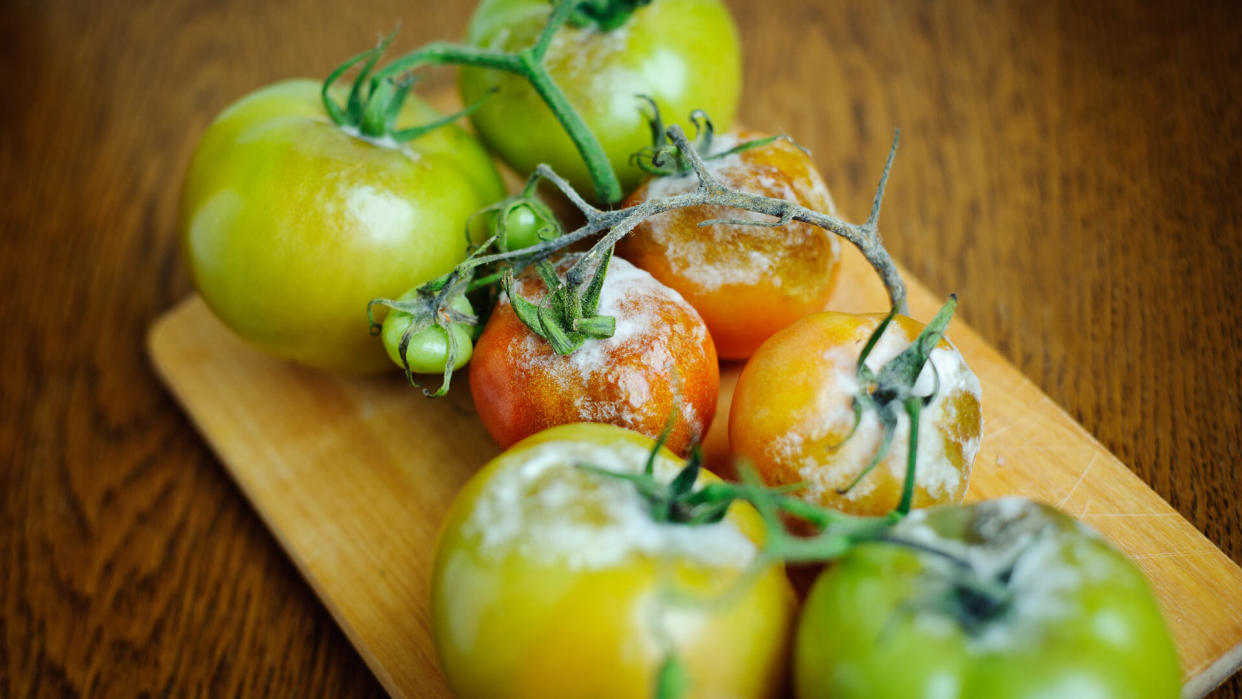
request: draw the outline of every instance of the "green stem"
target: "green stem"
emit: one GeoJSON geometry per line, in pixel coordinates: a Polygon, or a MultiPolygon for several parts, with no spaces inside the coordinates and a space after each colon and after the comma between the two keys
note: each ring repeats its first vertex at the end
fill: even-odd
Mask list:
{"type": "Polygon", "coordinates": [[[375,74],[372,85],[382,84],[405,72],[424,66],[460,65],[497,70],[518,75],[526,79],[557,118],[585,162],[599,200],[607,204],[614,204],[620,201],[623,194],[619,180],[601,144],[542,64],[555,34],[580,3],[576,0],[557,3],[535,44],[517,53],[505,53],[439,42],[432,43],[396,60],[375,74]]]}
{"type": "Polygon", "coordinates": [[[379,82],[390,80],[403,73],[425,66],[461,65],[486,68],[521,74],[523,67],[517,54],[510,54],[457,45],[447,42],[434,42],[418,49],[394,61],[376,73],[372,80],[379,82]]]}
{"type": "Polygon", "coordinates": [[[527,51],[535,61],[541,62],[545,56],[555,34],[566,22],[582,2],[582,0],[564,0],[556,3],[545,25],[535,43],[527,51]]]}
{"type": "Polygon", "coordinates": [[[466,288],[466,293],[470,293],[482,288],[488,287],[500,282],[504,275],[504,272],[497,272],[474,280],[469,283],[466,288]]]}
{"type": "Polygon", "coordinates": [[[606,204],[614,204],[620,201],[623,194],[620,183],[601,144],[582,118],[574,108],[540,62],[523,56],[528,71],[525,75],[531,85],[552,111],[583,158],[600,201],[606,204]]]}
{"type": "Polygon", "coordinates": [[[903,516],[909,513],[911,508],[916,475],[917,459],[917,448],[919,436],[919,424],[922,400],[916,397],[909,397],[903,403],[910,422],[910,427],[907,460],[907,469],[903,485],[902,495],[896,512],[903,516]]]}

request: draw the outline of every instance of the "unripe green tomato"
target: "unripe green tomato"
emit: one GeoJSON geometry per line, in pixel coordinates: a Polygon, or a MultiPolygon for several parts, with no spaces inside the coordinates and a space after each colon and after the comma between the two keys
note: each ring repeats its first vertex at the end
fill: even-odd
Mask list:
{"type": "Polygon", "coordinates": [[[1094,532],[1056,509],[1015,497],[964,506],[945,506],[916,511],[894,528],[890,537],[952,554],[957,560],[883,541],[860,545],[831,566],[818,578],[806,601],[796,638],[795,687],[800,699],[865,697],[869,699],[932,697],[975,699],[1062,697],[1177,699],[1182,682],[1173,642],[1150,587],[1136,566],[1094,532]],[[993,584],[991,595],[962,582],[985,579],[993,584]],[[962,561],[967,562],[976,575],[963,578],[962,561]]]}
{"type": "MultiPolygon", "coordinates": [[[[181,197],[182,248],[195,285],[214,313],[237,334],[269,353],[320,368],[355,373],[379,371],[389,365],[383,351],[370,335],[366,307],[373,298],[393,298],[410,288],[451,271],[467,254],[464,226],[473,212],[504,197],[503,185],[488,154],[473,137],[451,124],[404,144],[363,139],[332,123],[322,104],[318,81],[292,79],[265,87],[229,106],[207,128],[192,159],[181,197]]],[[[423,102],[411,96],[396,121],[399,129],[425,124],[441,116],[423,102]]]]}
{"type": "Polygon", "coordinates": [[[525,205],[519,205],[511,208],[506,217],[505,228],[505,250],[516,250],[532,246],[540,242],[539,233],[542,223],[531,208],[525,205]]]}
{"type": "MultiPolygon", "coordinates": [[[[518,204],[511,207],[505,217],[504,238],[500,245],[501,249],[508,251],[526,248],[542,242],[539,236],[540,231],[546,225],[529,205],[518,204]]],[[[494,209],[489,209],[478,213],[471,219],[471,237],[475,240],[484,240],[499,232],[498,219],[501,211],[494,209]]]]}
{"type": "MultiPolygon", "coordinates": [[[[443,373],[446,367],[448,350],[448,333],[441,327],[433,325],[411,336],[405,352],[412,373],[428,374],[443,373]]],[[[403,311],[391,310],[382,325],[381,338],[388,355],[396,365],[404,370],[400,349],[402,337],[414,319],[412,315],[403,311]]],[[[454,323],[449,326],[457,344],[457,356],[452,368],[458,369],[466,365],[472,356],[473,348],[470,325],[463,323],[454,323]]],[[[465,296],[458,296],[449,304],[452,309],[465,314],[473,314],[472,306],[465,296]]]]}
{"type": "MultiPolygon", "coordinates": [[[[669,123],[679,123],[693,135],[688,119],[692,110],[704,109],[720,132],[730,129],[737,111],[741,80],[740,50],[736,28],[727,8],[718,0],[657,0],[638,8],[622,26],[608,32],[565,25],[556,33],[544,62],[549,73],[603,147],[625,193],[634,189],[645,174],[629,160],[633,153],[651,144],[650,130],[636,94],[652,97],[669,123]]],[[[523,76],[477,68],[463,68],[459,83],[464,104],[472,104],[487,97],[471,118],[480,136],[504,161],[524,175],[541,163],[547,163],[585,197],[594,199],[596,192],[584,161],[556,117],[523,76]]],[[[468,23],[466,42],[474,46],[503,51],[521,50],[535,43],[554,5],[546,0],[483,0],[468,23]]]]}

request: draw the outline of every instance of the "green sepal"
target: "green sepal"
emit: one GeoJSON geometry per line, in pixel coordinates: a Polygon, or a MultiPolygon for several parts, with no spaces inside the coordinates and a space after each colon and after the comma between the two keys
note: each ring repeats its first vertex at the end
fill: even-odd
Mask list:
{"type": "Polygon", "coordinates": [[[605,249],[588,286],[583,296],[582,309],[584,315],[593,316],[597,313],[605,279],[614,251],[614,247],[610,246],[605,249]]]}
{"type": "MultiPolygon", "coordinates": [[[[650,96],[639,94],[635,96],[650,106],[650,112],[642,110],[651,132],[651,144],[640,149],[630,155],[629,162],[648,174],[655,176],[673,176],[685,174],[693,171],[690,162],[676,146],[668,141],[659,107],[650,96]]],[[[691,113],[689,118],[695,129],[695,135],[690,141],[691,146],[704,162],[720,159],[752,149],[762,147],[782,139],[793,142],[787,135],[782,134],[746,141],[720,152],[712,153],[715,132],[713,122],[705,111],[697,109],[691,113]]],[[[748,221],[721,221],[727,223],[752,224],[748,221]]],[[[784,225],[784,221],[775,225],[784,225]]]]}
{"type": "Polygon", "coordinates": [[[460,348],[456,335],[451,329],[454,324],[478,325],[478,316],[465,314],[451,307],[453,301],[467,292],[473,273],[468,271],[464,273],[455,270],[411,290],[398,299],[375,298],[366,305],[370,335],[379,335],[383,325],[375,319],[374,310],[377,306],[389,308],[391,312],[403,312],[411,315],[411,321],[402,334],[398,349],[407,381],[429,397],[436,398],[444,396],[449,390],[460,348]],[[442,382],[437,390],[431,391],[418,382],[408,361],[408,348],[412,337],[434,326],[441,328],[445,332],[447,344],[442,382]]]}
{"type": "Polygon", "coordinates": [[[952,294],[933,319],[927,325],[913,342],[900,354],[882,367],[877,379],[881,385],[905,386],[912,391],[915,383],[930,356],[931,352],[940,341],[951,319],[956,306],[956,295],[952,294]]]}
{"type": "Polygon", "coordinates": [[[571,25],[581,28],[592,27],[602,32],[609,32],[619,28],[627,22],[632,14],[640,8],[649,4],[652,0],[579,0],[578,5],[571,13],[568,20],[571,25]]]}
{"type": "Polygon", "coordinates": [[[654,693],[655,699],[678,699],[686,695],[690,687],[690,680],[684,665],[673,652],[669,652],[664,659],[657,672],[654,693]]]}
{"type": "Polygon", "coordinates": [[[702,464],[702,451],[697,446],[691,450],[690,456],[686,461],[684,466],[670,484],[670,493],[675,498],[680,498],[690,492],[698,477],[702,464]]]}
{"type": "MultiPolygon", "coordinates": [[[[492,90],[470,105],[449,115],[434,120],[425,124],[401,130],[392,131],[387,135],[399,142],[405,142],[417,139],[430,132],[453,123],[471,114],[482,106],[486,99],[496,91],[492,90]]],[[[408,88],[402,93],[398,93],[400,99],[394,99],[395,109],[399,113],[401,107],[400,100],[404,100],[405,94],[409,92],[408,88]]]]}
{"type": "Polygon", "coordinates": [[[569,355],[583,344],[583,338],[572,336],[563,329],[558,314],[551,305],[543,305],[538,307],[538,315],[543,332],[543,336],[551,345],[554,351],[561,355],[569,355]]]}
{"type": "Polygon", "coordinates": [[[402,130],[395,130],[395,124],[415,82],[413,76],[396,79],[385,76],[388,70],[374,73],[377,63],[394,38],[395,32],[381,39],[377,46],[352,57],[333,70],[323,84],[321,90],[322,103],[327,114],[336,125],[354,129],[366,138],[381,139],[388,137],[399,142],[412,140],[469,114],[481,105],[481,100],[447,117],[437,119],[427,124],[402,130]],[[344,109],[331,98],[330,90],[349,70],[362,63],[352,83],[344,109]]]}
{"type": "Polygon", "coordinates": [[[574,324],[574,330],[592,339],[604,339],[612,337],[615,333],[616,325],[616,318],[612,316],[595,316],[577,319],[574,324]]]}
{"type": "Polygon", "coordinates": [[[861,471],[849,485],[844,488],[838,488],[836,492],[842,495],[847,493],[856,486],[884,459],[891,447],[897,425],[897,419],[895,414],[887,405],[878,410],[883,429],[883,436],[881,444],[866,467],[861,471]]]}
{"type": "Polygon", "coordinates": [[[541,337],[544,337],[543,324],[539,314],[539,307],[517,294],[511,271],[502,280],[502,285],[517,318],[533,332],[541,337]]]}

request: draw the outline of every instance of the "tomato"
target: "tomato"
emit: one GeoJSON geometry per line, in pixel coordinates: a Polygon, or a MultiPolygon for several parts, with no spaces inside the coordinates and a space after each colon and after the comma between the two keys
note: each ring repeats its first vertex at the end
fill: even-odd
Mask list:
{"type": "Polygon", "coordinates": [[[469,224],[473,240],[485,240],[495,236],[497,249],[502,252],[526,248],[562,235],[563,229],[553,210],[540,200],[523,192],[476,212],[469,224]]]}
{"type": "MultiPolygon", "coordinates": [[[[402,357],[401,342],[405,332],[414,321],[413,314],[392,309],[382,323],[381,338],[385,349],[390,359],[403,370],[408,362],[411,372],[424,374],[441,373],[445,371],[449,349],[448,333],[442,327],[432,326],[412,334],[402,357]]],[[[472,326],[465,323],[450,323],[448,332],[452,332],[457,346],[457,354],[453,365],[453,369],[459,369],[469,361],[472,353],[472,326]]],[[[463,315],[473,315],[473,308],[465,296],[457,296],[449,306],[463,315]]]]}
{"type": "Polygon", "coordinates": [[[1180,675],[1174,646],[1150,588],[1136,567],[1095,533],[1054,508],[1015,498],[915,512],[895,527],[891,537],[948,552],[956,560],[882,541],[857,547],[825,571],[812,588],[799,622],[795,654],[795,681],[798,697],[896,697],[1012,698],[1031,697],[1179,697],[1180,675]]]}
{"type": "MultiPolygon", "coordinates": [[[[626,427],[653,437],[660,433],[676,405],[679,414],[667,444],[680,454],[706,434],[714,414],[719,384],[719,368],[711,338],[698,314],[678,294],[622,259],[613,257],[600,297],[599,314],[616,317],[616,330],[611,338],[589,341],[573,354],[560,355],[518,319],[506,296],[498,303],[477,343],[469,370],[472,395],[482,423],[503,448],[553,425],[581,422],[602,422],[626,427]]],[[[519,282],[522,296],[537,303],[547,287],[530,271],[519,282]]],[[[562,274],[578,256],[571,254],[557,263],[562,274]]]]}
{"type": "MultiPolygon", "coordinates": [[[[445,126],[406,144],[363,140],[334,125],[323,108],[318,82],[293,80],[262,88],[227,108],[208,128],[193,157],[181,198],[181,231],[184,254],[198,291],[217,316],[238,334],[267,352],[313,366],[345,372],[376,371],[389,365],[382,345],[369,336],[366,306],[373,297],[394,298],[411,287],[448,272],[466,255],[465,225],[471,213],[503,196],[503,185],[485,150],[459,127],[445,126]]],[[[414,97],[404,105],[398,123],[409,126],[431,122],[439,115],[414,97]]]]}
{"type": "MultiPolygon", "coordinates": [[[[599,140],[626,193],[639,183],[643,173],[629,161],[631,154],[650,144],[651,134],[636,94],[650,95],[668,117],[684,121],[694,109],[704,109],[723,130],[729,127],[735,117],[740,91],[740,52],[736,29],[726,7],[718,0],[656,0],[636,10],[622,27],[608,32],[566,25],[559,30],[545,59],[550,75],[599,140]]],[[[583,160],[554,115],[523,77],[476,68],[464,68],[460,74],[461,95],[465,105],[487,98],[471,118],[481,137],[504,161],[521,173],[528,173],[541,163],[548,163],[586,197],[596,192],[583,160]],[[486,98],[493,87],[499,92],[486,98]]],[[[483,0],[468,23],[466,42],[477,47],[506,51],[519,50],[534,44],[553,7],[547,0],[483,0]]]]}
{"type": "MultiPolygon", "coordinates": [[[[860,391],[856,370],[862,349],[885,315],[823,312],[803,318],[765,342],[744,367],[733,395],[729,427],[730,445],[736,457],[751,462],[768,485],[805,483],[799,494],[812,502],[855,514],[882,515],[892,510],[899,502],[907,468],[910,425],[906,414],[899,415],[890,449],[877,467],[847,492],[839,493],[856,479],[881,447],[883,428],[875,410],[864,410],[856,431],[846,440],[855,422],[853,398],[860,391]]],[[[916,478],[913,503],[915,507],[960,501],[967,489],[971,467],[980,442],[982,426],[979,381],[950,342],[942,339],[931,353],[914,389],[920,395],[930,395],[939,373],[939,391],[920,412],[916,478]]],[[[896,316],[867,358],[866,365],[876,371],[911,344],[924,326],[908,317],[896,316]]]]}
{"type": "MultiPolygon", "coordinates": [[[[741,578],[756,554],[763,528],[757,514],[746,504],[733,504],[723,521],[705,526],[654,522],[633,484],[578,468],[582,463],[622,473],[641,473],[654,444],[650,439],[614,426],[584,424],[555,427],[524,440],[481,469],[462,489],[452,505],[438,539],[431,588],[431,624],[441,668],[456,697],[650,697],[660,667],[671,652],[689,674],[689,696],[714,697],[773,696],[781,684],[794,603],[792,593],[779,565],[760,570],[754,578],[741,578]]],[[[656,476],[668,482],[681,465],[669,451],[662,449],[656,462],[656,476]]],[[[715,479],[703,471],[697,483],[715,479]]]]}
{"type": "MultiPolygon", "coordinates": [[[[771,221],[771,217],[720,207],[691,207],[663,213],[643,221],[619,244],[617,252],[682,294],[701,313],[723,358],[747,358],[772,334],[800,318],[824,308],[835,284],[840,247],[837,235],[803,222],[774,227],[717,224],[700,228],[697,223],[711,219],[747,219],[771,221]]],[[[746,192],[793,201],[813,210],[836,215],[832,199],[810,156],[787,140],[779,139],[768,144],[707,162],[708,169],[726,185],[746,192]]],[[[691,192],[699,185],[696,176],[689,174],[678,177],[661,177],[645,181],[625,202],[627,206],[640,204],[648,199],[691,192]]],[[[762,133],[717,136],[712,152],[723,152],[743,141],[762,138],[762,133]]]]}

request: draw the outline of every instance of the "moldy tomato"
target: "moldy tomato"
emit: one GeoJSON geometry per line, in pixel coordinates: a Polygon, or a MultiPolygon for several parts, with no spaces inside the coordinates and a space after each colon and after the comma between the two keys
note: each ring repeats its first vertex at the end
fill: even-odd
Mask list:
{"type": "MultiPolygon", "coordinates": [[[[656,0],[637,8],[623,25],[607,32],[593,27],[563,26],[556,34],[544,62],[552,78],[600,142],[626,193],[639,183],[643,173],[629,161],[632,154],[650,143],[650,131],[635,94],[650,95],[665,113],[682,117],[697,109],[707,110],[722,128],[728,128],[736,113],[740,87],[740,53],[736,29],[726,7],[718,0],[656,0]]],[[[463,104],[486,100],[470,117],[483,140],[514,168],[525,175],[543,162],[568,179],[578,192],[593,198],[595,189],[582,158],[551,111],[524,77],[477,68],[463,68],[459,76],[463,104]],[[499,92],[486,98],[493,87],[499,92]]],[[[483,0],[469,22],[465,41],[473,46],[503,51],[521,50],[533,44],[543,28],[553,6],[546,0],[483,0]]]]}
{"type": "MultiPolygon", "coordinates": [[[[197,289],[218,317],[241,336],[270,353],[316,367],[349,372],[376,371],[389,365],[382,345],[369,335],[365,310],[371,298],[396,297],[408,289],[450,271],[466,254],[465,224],[472,213],[503,196],[503,185],[488,155],[472,137],[456,126],[444,126],[408,143],[364,140],[333,124],[323,106],[320,83],[294,79],[264,88],[228,107],[208,128],[191,161],[180,204],[183,251],[197,289]]],[[[406,127],[429,123],[440,116],[413,96],[405,104],[396,123],[406,127]]]]}
{"type": "MultiPolygon", "coordinates": [[[[748,358],[765,339],[801,317],[823,309],[834,287],[840,246],[836,235],[808,223],[792,223],[778,227],[715,224],[701,227],[697,223],[711,219],[751,219],[770,222],[772,217],[721,207],[691,207],[663,213],[642,222],[618,244],[617,252],[682,294],[704,317],[722,358],[748,358]]],[[[812,210],[835,215],[835,208],[827,189],[809,156],[786,139],[706,162],[708,170],[727,186],[750,193],[793,201],[812,210]]],[[[692,192],[699,184],[693,173],[675,177],[656,177],[645,182],[625,201],[628,207],[650,199],[692,192]]],[[[722,152],[742,142],[762,138],[762,133],[716,136],[712,150],[722,152]]]]}
{"type": "Polygon", "coordinates": [[[1147,581],[1131,562],[1088,528],[1053,508],[1016,498],[917,511],[895,526],[890,537],[906,543],[877,542],[860,545],[828,568],[813,586],[800,619],[795,652],[795,684],[801,699],[822,697],[869,698],[950,697],[968,699],[1055,697],[1126,698],[1176,698],[1180,691],[1180,674],[1173,644],[1147,581]]]}
{"type": "MultiPolygon", "coordinates": [[[[773,697],[782,683],[794,598],[779,563],[748,576],[763,529],[755,510],[736,502],[719,523],[698,525],[655,523],[634,484],[579,468],[583,463],[614,472],[641,474],[654,446],[650,439],[614,426],[582,424],[556,427],[522,441],[480,470],[457,495],[439,537],[432,580],[431,622],[441,667],[455,695],[462,697],[650,697],[664,659],[673,654],[688,674],[690,697],[773,697]]],[[[682,466],[667,449],[659,451],[655,476],[668,483],[682,466]]],[[[715,477],[700,471],[698,484],[715,477]]]]}
{"type": "MultiPolygon", "coordinates": [[[[856,432],[849,434],[856,421],[852,398],[860,392],[857,376],[858,359],[865,344],[886,316],[881,314],[860,315],[824,311],[806,317],[773,336],[751,358],[740,375],[731,405],[729,431],[731,448],[736,456],[751,462],[768,485],[806,483],[798,495],[819,504],[859,515],[884,515],[898,505],[906,473],[910,426],[906,414],[899,416],[890,449],[875,469],[845,493],[839,493],[856,479],[882,445],[883,427],[875,411],[863,410],[856,432]]],[[[914,387],[917,394],[927,396],[938,386],[934,399],[920,411],[914,507],[960,501],[967,489],[971,467],[981,439],[980,384],[955,348],[944,338],[934,348],[914,387]]],[[[924,326],[906,316],[895,316],[868,356],[865,364],[875,371],[906,349],[924,326]]]]}
{"type": "MultiPolygon", "coordinates": [[[[676,293],[622,259],[613,257],[601,291],[598,314],[616,317],[616,330],[611,338],[589,341],[574,353],[562,356],[520,321],[505,296],[497,305],[476,345],[469,369],[472,395],[483,424],[503,448],[553,425],[583,422],[602,422],[629,428],[653,437],[659,434],[675,407],[680,411],[667,445],[680,454],[706,434],[714,414],[719,384],[719,369],[712,339],[698,314],[676,293]]],[[[541,279],[530,270],[515,284],[522,296],[537,303],[547,291],[541,279]]],[[[562,275],[579,256],[570,254],[556,263],[562,275]]]]}

